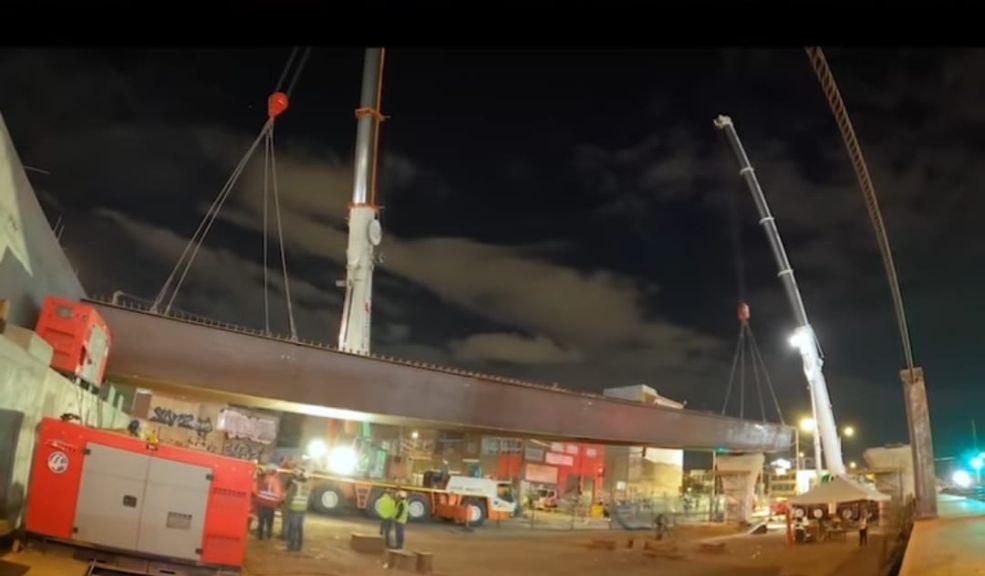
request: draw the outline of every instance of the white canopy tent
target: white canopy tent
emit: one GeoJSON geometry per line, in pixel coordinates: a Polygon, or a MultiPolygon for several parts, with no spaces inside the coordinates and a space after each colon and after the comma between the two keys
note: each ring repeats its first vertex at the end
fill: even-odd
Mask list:
{"type": "Polygon", "coordinates": [[[790,499],[789,503],[793,505],[816,505],[862,501],[889,501],[891,497],[847,478],[838,476],[828,482],[820,484],[811,490],[790,499]]]}

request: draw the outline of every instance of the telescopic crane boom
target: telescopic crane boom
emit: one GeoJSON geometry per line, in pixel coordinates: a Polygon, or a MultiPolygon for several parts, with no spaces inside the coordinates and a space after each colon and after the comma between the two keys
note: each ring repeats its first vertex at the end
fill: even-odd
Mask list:
{"type": "Polygon", "coordinates": [[[382,240],[382,229],[379,221],[375,195],[379,125],[383,118],[379,110],[384,52],[382,48],[368,48],[365,53],[360,108],[356,110],[357,128],[353,193],[348,217],[347,275],[344,284],[346,289],[339,335],[339,349],[349,352],[367,355],[370,351],[372,284],[377,256],[373,253],[382,240]]]}
{"type": "Polygon", "coordinates": [[[766,234],[779,270],[778,274],[797,323],[797,327],[790,341],[800,352],[813,406],[816,426],[815,440],[816,466],[820,468],[818,444],[822,445],[829,472],[835,476],[843,476],[846,472],[839,438],[825,378],[822,371],[823,359],[815,334],[808,320],[805,307],[794,275],[778,232],[777,227],[757,178],[729,116],[720,115],[714,122],[715,126],[724,132],[739,164],[739,173],[746,183],[752,195],[760,218],[760,222],[766,234]]]}

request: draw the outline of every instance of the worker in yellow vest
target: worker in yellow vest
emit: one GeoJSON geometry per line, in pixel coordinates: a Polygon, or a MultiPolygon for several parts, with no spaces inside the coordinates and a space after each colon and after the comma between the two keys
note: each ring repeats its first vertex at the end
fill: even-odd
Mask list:
{"type": "Polygon", "coordinates": [[[382,496],[377,501],[374,506],[375,510],[380,518],[381,522],[380,529],[380,534],[384,537],[385,545],[389,548],[391,544],[391,539],[390,535],[396,510],[396,503],[392,495],[390,490],[386,490],[382,496]]]}
{"type": "Polygon", "coordinates": [[[287,504],[286,509],[285,529],[288,551],[300,551],[303,543],[303,528],[306,512],[308,508],[310,492],[306,474],[302,468],[295,468],[289,482],[286,500],[287,504]]]}
{"type": "Polygon", "coordinates": [[[394,516],[395,544],[394,549],[402,549],[404,540],[404,530],[409,518],[409,508],[406,491],[401,490],[396,493],[396,503],[394,516]]]}

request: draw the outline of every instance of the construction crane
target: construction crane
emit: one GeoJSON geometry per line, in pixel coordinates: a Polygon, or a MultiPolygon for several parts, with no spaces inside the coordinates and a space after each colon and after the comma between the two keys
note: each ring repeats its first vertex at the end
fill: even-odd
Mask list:
{"type": "Polygon", "coordinates": [[[739,173],[746,183],[752,195],[760,218],[760,222],[766,234],[779,270],[778,274],[798,325],[789,341],[800,352],[811,398],[816,430],[814,435],[815,449],[815,466],[820,469],[822,446],[829,473],[835,476],[843,476],[846,472],[839,438],[825,378],[822,370],[823,362],[821,350],[807,316],[806,310],[795,277],[779,235],[777,227],[753,168],[743,147],[730,117],[721,115],[714,121],[715,126],[725,133],[739,164],[739,173]]]}
{"type": "Polygon", "coordinates": [[[384,48],[367,48],[365,55],[360,105],[356,111],[357,127],[353,192],[348,220],[347,273],[344,283],[345,296],[340,327],[338,346],[340,350],[360,354],[369,354],[370,346],[373,273],[376,261],[375,248],[382,242],[382,229],[379,219],[379,208],[376,203],[377,157],[380,125],[383,119],[379,109],[381,97],[384,48]]]}
{"type": "Polygon", "coordinates": [[[848,152],[862,193],[882,258],[897,320],[906,369],[901,372],[912,454],[914,463],[916,499],[915,514],[917,518],[932,518],[937,516],[936,481],[931,426],[923,370],[915,365],[902,295],[888,235],[881,213],[873,182],[850,118],[831,70],[820,47],[805,47],[806,53],[827,100],[848,152]]]}

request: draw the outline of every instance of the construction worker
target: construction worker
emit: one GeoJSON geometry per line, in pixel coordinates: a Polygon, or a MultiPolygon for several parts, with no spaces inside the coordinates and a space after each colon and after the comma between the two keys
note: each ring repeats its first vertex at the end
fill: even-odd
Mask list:
{"type": "Polygon", "coordinates": [[[383,537],[387,547],[390,547],[391,540],[390,535],[393,526],[393,522],[396,510],[396,503],[392,495],[390,490],[386,490],[375,506],[381,520],[380,533],[383,537]]]}
{"type": "Polygon", "coordinates": [[[863,546],[867,545],[868,537],[867,539],[868,531],[868,524],[870,513],[868,509],[863,509],[859,521],[859,545],[863,546]]]}
{"type": "Polygon", "coordinates": [[[303,543],[303,528],[306,511],[308,507],[310,493],[306,475],[303,469],[295,468],[289,481],[289,486],[286,499],[287,507],[284,523],[287,542],[287,549],[293,551],[300,551],[303,543]]]}
{"type": "Polygon", "coordinates": [[[280,506],[283,499],[283,488],[277,472],[276,466],[268,465],[265,469],[263,476],[259,480],[255,490],[255,499],[257,507],[258,525],[258,539],[262,540],[271,537],[276,509],[280,506]]]}
{"type": "Polygon", "coordinates": [[[254,487],[250,507],[250,511],[247,522],[247,533],[251,532],[253,528],[253,522],[258,519],[257,496],[258,489],[260,478],[262,478],[264,471],[257,460],[252,460],[251,463],[254,467],[254,487]]]}
{"type": "Polygon", "coordinates": [[[393,522],[396,538],[394,549],[398,550],[403,548],[404,536],[404,529],[409,517],[409,507],[406,492],[401,490],[396,493],[396,503],[393,522]]]}
{"type": "MultiPolygon", "coordinates": [[[[285,456],[280,463],[280,468],[287,471],[287,475],[281,478],[282,484],[285,494],[292,480],[293,471],[297,468],[297,464],[293,458],[289,456],[285,456]]],[[[285,497],[280,508],[282,521],[279,536],[281,540],[287,541],[287,519],[289,515],[289,511],[290,497],[285,497]]]]}

